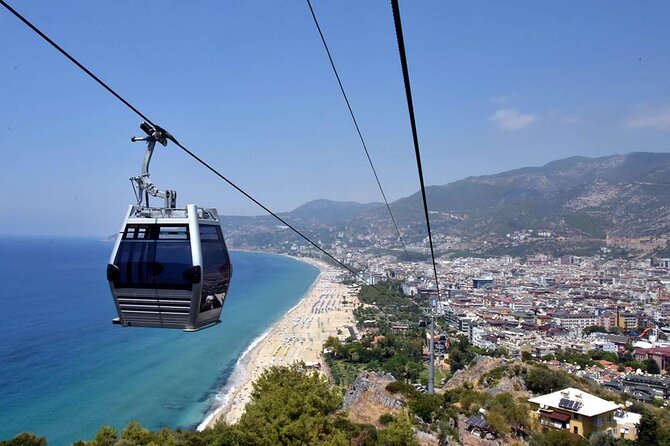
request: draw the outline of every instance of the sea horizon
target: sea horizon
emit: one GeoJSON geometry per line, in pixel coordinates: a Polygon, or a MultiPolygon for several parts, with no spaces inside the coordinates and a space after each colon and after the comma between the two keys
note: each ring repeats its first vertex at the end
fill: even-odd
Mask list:
{"type": "Polygon", "coordinates": [[[0,399],[9,403],[0,408],[0,440],[8,439],[23,431],[47,437],[50,445],[67,445],[79,439],[91,439],[103,424],[120,430],[132,419],[151,429],[170,428],[194,429],[223,403],[227,389],[234,385],[235,376],[243,369],[242,358],[256,343],[261,342],[274,324],[303,299],[318,276],[318,268],[286,256],[262,252],[231,251],[234,267],[233,279],[220,325],[195,333],[184,333],[178,330],[123,328],[110,324],[116,314],[103,271],[112,247],[109,241],[91,237],[12,236],[0,235],[0,278],[7,286],[0,304],[0,361],[5,365],[0,372],[0,399]]]}

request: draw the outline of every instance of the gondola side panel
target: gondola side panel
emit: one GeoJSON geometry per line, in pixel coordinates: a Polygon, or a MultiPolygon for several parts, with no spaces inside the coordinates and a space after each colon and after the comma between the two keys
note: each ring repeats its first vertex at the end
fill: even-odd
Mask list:
{"type": "Polygon", "coordinates": [[[188,204],[186,207],[189,227],[193,266],[200,268],[200,279],[198,283],[194,283],[191,299],[191,305],[189,317],[189,324],[184,331],[193,331],[200,328],[199,317],[199,304],[202,292],[202,272],[203,264],[201,247],[200,228],[198,220],[198,209],[196,205],[188,204]]]}
{"type": "Polygon", "coordinates": [[[128,220],[133,214],[136,206],[134,205],[129,205],[126,215],[123,220],[120,230],[117,233],[113,248],[108,262],[107,275],[109,285],[118,317],[112,321],[123,325],[123,319],[116,292],[114,281],[110,275],[110,268],[115,269],[115,262],[123,235],[125,231],[128,220]]]}

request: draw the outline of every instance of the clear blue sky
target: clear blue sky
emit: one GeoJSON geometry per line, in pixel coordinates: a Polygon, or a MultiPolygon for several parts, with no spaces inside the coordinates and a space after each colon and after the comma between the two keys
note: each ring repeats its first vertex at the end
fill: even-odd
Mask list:
{"type": "MultiPolygon", "coordinates": [[[[304,1],[44,1],[11,0],[11,4],[157,122],[271,208],[284,212],[314,198],[379,202],[380,197],[304,1]]],[[[465,177],[543,163],[573,155],[597,156],[641,150],[667,151],[670,146],[670,2],[471,2],[403,0],[401,6],[427,184],[442,184],[465,177]]],[[[3,9],[0,14],[0,183],[3,199],[0,208],[0,234],[106,235],[115,231],[133,195],[127,178],[138,173],[144,147],[128,140],[139,132],[139,119],[3,9]]],[[[390,200],[416,192],[418,185],[389,1],[314,0],[314,5],[390,200]]],[[[176,148],[159,149],[152,165],[152,177],[158,186],[177,189],[180,201],[218,207],[224,214],[261,214],[256,208],[176,148]]]]}

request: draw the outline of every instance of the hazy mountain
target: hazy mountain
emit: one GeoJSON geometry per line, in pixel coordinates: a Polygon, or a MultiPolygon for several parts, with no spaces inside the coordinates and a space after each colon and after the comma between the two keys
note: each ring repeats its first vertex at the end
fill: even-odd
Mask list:
{"type": "MultiPolygon", "coordinates": [[[[527,167],[491,175],[470,177],[444,185],[427,187],[427,193],[432,223],[436,234],[458,236],[465,240],[490,239],[504,239],[506,234],[525,229],[545,229],[566,238],[598,240],[607,237],[652,237],[670,233],[670,154],[637,152],[596,158],[573,157],[552,162],[540,167],[527,167]]],[[[349,234],[376,233],[393,237],[393,232],[384,203],[364,204],[326,200],[315,200],[281,216],[291,223],[313,230],[326,240],[329,232],[345,230],[349,234]]],[[[425,235],[421,200],[419,192],[390,204],[397,220],[408,240],[421,240],[425,235]]],[[[276,223],[266,217],[254,217],[229,220],[234,226],[245,225],[245,233],[253,232],[254,224],[264,225],[267,229],[276,223]]],[[[271,240],[280,240],[282,236],[278,235],[271,240]]]]}
{"type": "Polygon", "coordinates": [[[294,220],[302,220],[314,223],[331,224],[335,224],[344,223],[361,217],[369,213],[382,208],[387,212],[383,203],[372,203],[362,204],[355,202],[345,202],[322,199],[307,202],[289,213],[283,214],[294,220]]]}
{"type": "MultiPolygon", "coordinates": [[[[457,229],[473,234],[490,232],[499,233],[526,228],[536,228],[572,230],[600,237],[607,233],[611,235],[654,235],[670,229],[669,213],[670,205],[670,154],[637,152],[629,154],[596,158],[574,157],[552,162],[540,167],[530,167],[509,171],[494,175],[471,177],[441,186],[432,186],[427,189],[429,206],[436,221],[446,225],[452,220],[457,229]]],[[[408,222],[422,216],[420,194],[416,194],[393,203],[392,208],[401,221],[408,222]]]]}

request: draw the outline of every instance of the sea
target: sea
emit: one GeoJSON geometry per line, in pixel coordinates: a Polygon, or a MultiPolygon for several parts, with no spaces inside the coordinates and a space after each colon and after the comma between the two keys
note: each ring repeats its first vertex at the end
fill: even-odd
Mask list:
{"type": "Polygon", "coordinates": [[[113,243],[99,240],[71,238],[0,238],[0,441],[25,431],[46,437],[50,445],[68,445],[79,439],[92,439],[103,424],[120,430],[133,419],[150,429],[171,428],[194,429],[223,402],[235,376],[241,375],[240,359],[254,342],[260,342],[271,326],[304,297],[319,274],[315,267],[286,257],[261,253],[231,252],[234,272],[220,325],[193,333],[165,329],[123,328],[110,323],[116,314],[104,272],[113,243]]]}

